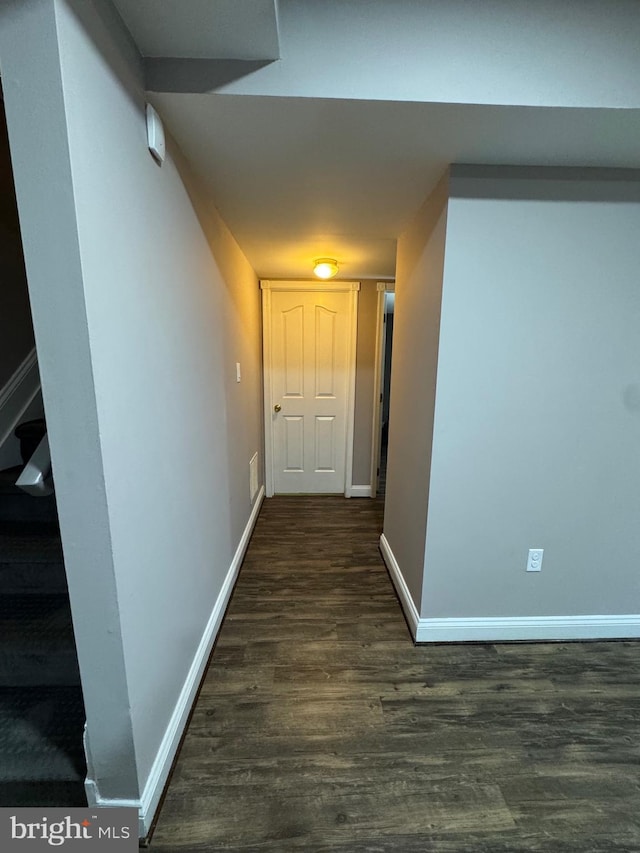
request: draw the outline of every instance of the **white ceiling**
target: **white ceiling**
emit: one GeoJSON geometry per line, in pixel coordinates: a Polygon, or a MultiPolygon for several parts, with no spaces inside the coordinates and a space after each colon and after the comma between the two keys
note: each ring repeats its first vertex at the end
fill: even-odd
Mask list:
{"type": "Polygon", "coordinates": [[[152,98],[258,275],[264,277],[308,277],[314,256],[337,257],[343,277],[393,277],[395,270],[395,243],[449,163],[640,167],[640,111],[527,108],[370,101],[354,101],[214,95],[162,94],[152,98]]]}
{"type": "Polygon", "coordinates": [[[314,257],[337,257],[343,278],[393,278],[396,241],[449,163],[584,166],[640,168],[640,90],[629,82],[640,76],[640,57],[634,37],[640,26],[636,0],[567,0],[566,14],[560,22],[556,0],[487,0],[481,29],[468,16],[467,0],[282,0],[237,0],[113,0],[146,61],[150,97],[202,183],[210,203],[216,206],[260,277],[309,277],[314,257]],[[569,16],[569,6],[585,9],[588,4],[588,17],[569,16]],[[438,102],[447,91],[456,103],[438,102]],[[282,58],[255,70],[279,52],[282,58]],[[380,100],[393,90],[393,100],[380,100]]]}
{"type": "Polygon", "coordinates": [[[279,55],[279,47],[276,0],[113,0],[114,4],[137,44],[142,56],[200,59],[210,58],[247,60],[276,59],[279,55]]]}

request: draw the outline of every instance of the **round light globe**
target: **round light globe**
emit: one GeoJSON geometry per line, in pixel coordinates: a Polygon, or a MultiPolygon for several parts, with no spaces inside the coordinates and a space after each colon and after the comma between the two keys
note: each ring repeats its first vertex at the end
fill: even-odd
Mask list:
{"type": "Polygon", "coordinates": [[[314,261],[314,273],[317,277],[325,280],[334,277],[338,272],[338,264],[335,259],[327,258],[319,258],[314,261]]]}

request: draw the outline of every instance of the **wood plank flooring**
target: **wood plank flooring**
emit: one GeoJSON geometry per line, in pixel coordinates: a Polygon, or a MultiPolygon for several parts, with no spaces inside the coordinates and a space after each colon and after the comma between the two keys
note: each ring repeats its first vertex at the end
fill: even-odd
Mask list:
{"type": "Polygon", "coordinates": [[[153,836],[150,853],[199,853],[203,851],[307,851],[311,853],[518,853],[632,853],[640,850],[640,644],[634,642],[549,644],[414,646],[377,548],[382,519],[382,502],[328,497],[278,497],[265,501],[153,836]]]}

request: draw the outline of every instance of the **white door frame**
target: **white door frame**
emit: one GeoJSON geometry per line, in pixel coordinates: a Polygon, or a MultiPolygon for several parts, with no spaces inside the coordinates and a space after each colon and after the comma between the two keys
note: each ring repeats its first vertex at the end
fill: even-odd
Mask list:
{"type": "Polygon", "coordinates": [[[349,366],[346,429],[345,468],[345,497],[351,498],[353,485],[353,457],[355,398],[355,380],[358,294],[361,282],[339,281],[330,283],[311,281],[292,281],[260,280],[260,286],[262,293],[263,340],[264,413],[265,435],[265,493],[268,498],[274,496],[274,480],[273,463],[274,457],[272,419],[272,373],[271,310],[271,295],[272,291],[325,292],[350,292],[349,309],[350,316],[348,322],[349,331],[348,352],[349,366]]]}
{"type": "Polygon", "coordinates": [[[376,345],[374,363],[374,389],[372,435],[371,481],[371,497],[376,498],[378,485],[378,472],[381,450],[381,412],[384,377],[384,365],[386,340],[385,311],[386,293],[395,292],[395,282],[377,282],[378,295],[377,302],[376,329],[376,345]]]}

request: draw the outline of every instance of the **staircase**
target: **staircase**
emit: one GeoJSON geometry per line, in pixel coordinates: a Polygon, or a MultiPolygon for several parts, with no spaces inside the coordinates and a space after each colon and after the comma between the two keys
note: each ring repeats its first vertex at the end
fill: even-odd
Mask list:
{"type": "MultiPolygon", "coordinates": [[[[86,773],[82,737],[85,717],[54,494],[37,498],[16,487],[15,482],[23,468],[18,467],[0,471],[0,807],[41,806],[86,806],[83,783],[86,773]]],[[[46,431],[45,421],[32,421],[17,428],[23,462],[27,463],[46,431]]]]}

